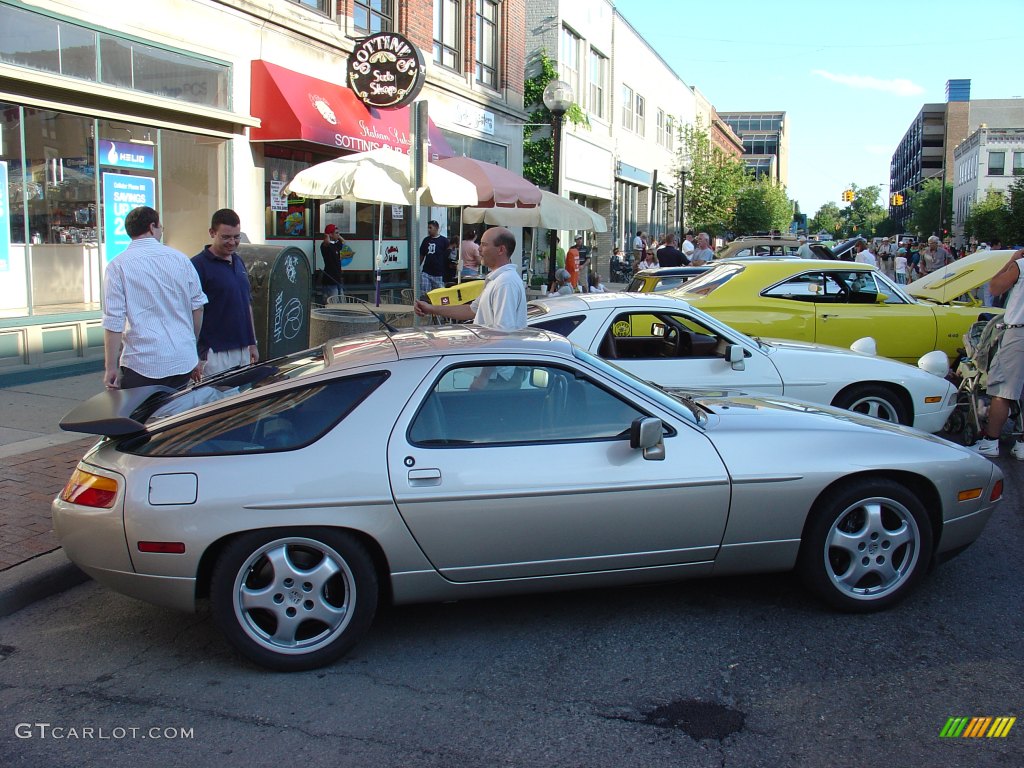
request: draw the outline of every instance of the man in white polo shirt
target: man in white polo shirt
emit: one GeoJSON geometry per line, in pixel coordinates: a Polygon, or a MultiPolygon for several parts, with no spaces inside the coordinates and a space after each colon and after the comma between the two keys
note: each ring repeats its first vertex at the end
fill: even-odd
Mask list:
{"type": "Polygon", "coordinates": [[[486,277],[484,289],[480,296],[470,304],[450,305],[446,306],[430,304],[421,300],[416,302],[415,311],[418,316],[435,315],[461,322],[470,321],[483,326],[505,331],[526,328],[526,296],[523,281],[511,261],[516,245],[515,237],[508,229],[496,227],[487,230],[481,237],[479,249],[482,262],[490,270],[486,277]]]}
{"type": "Polygon", "coordinates": [[[199,275],[185,254],[161,244],[162,229],[159,214],[151,207],[141,206],[130,211],[125,218],[125,229],[132,242],[106,266],[104,278],[104,383],[107,389],[125,389],[150,385],[162,385],[181,388],[194,376],[199,377],[197,342],[207,298],[201,287],[199,275]]]}

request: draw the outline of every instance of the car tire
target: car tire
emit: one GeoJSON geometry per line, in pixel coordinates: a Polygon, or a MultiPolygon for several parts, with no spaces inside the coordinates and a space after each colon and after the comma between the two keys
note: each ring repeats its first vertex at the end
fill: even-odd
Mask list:
{"type": "Polygon", "coordinates": [[[850,612],[863,613],[885,609],[903,599],[927,573],[933,555],[933,534],[931,522],[922,504],[913,493],[897,482],[884,478],[858,479],[837,487],[837,492],[817,503],[806,526],[798,558],[798,571],[807,588],[838,609],[850,612]]]}
{"type": "Polygon", "coordinates": [[[210,594],[214,621],[231,644],[244,656],[259,665],[278,671],[295,671],[313,669],[333,662],[349,651],[367,632],[376,612],[379,596],[378,580],[373,562],[365,547],[352,534],[328,528],[264,529],[237,536],[223,549],[212,572],[210,594]]]}
{"type": "Polygon", "coordinates": [[[877,418],[884,421],[912,426],[913,420],[904,403],[893,390],[882,385],[870,384],[860,384],[846,389],[834,398],[833,405],[837,407],[877,418]]]}

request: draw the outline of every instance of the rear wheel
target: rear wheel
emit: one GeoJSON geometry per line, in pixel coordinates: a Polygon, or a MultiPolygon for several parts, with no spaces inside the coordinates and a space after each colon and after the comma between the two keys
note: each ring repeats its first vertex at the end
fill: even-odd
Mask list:
{"type": "Polygon", "coordinates": [[[818,502],[806,529],[798,560],[798,570],[806,586],[835,607],[852,612],[868,612],[883,609],[903,599],[925,575],[932,557],[932,526],[927,514],[915,495],[895,481],[880,478],[858,480],[839,487],[837,495],[818,502]]]}
{"type": "Polygon", "coordinates": [[[862,384],[850,388],[841,393],[834,399],[833,404],[837,407],[877,418],[886,422],[908,425],[912,425],[912,418],[903,402],[893,391],[881,385],[867,384],[862,384]]]}
{"type": "Polygon", "coordinates": [[[228,544],[217,561],[211,580],[211,599],[214,620],[229,641],[242,654],[259,665],[281,671],[307,670],[329,664],[348,652],[368,631],[378,604],[378,582],[372,561],[364,546],[351,534],[326,528],[305,528],[289,530],[262,530],[241,535],[228,544]]]}

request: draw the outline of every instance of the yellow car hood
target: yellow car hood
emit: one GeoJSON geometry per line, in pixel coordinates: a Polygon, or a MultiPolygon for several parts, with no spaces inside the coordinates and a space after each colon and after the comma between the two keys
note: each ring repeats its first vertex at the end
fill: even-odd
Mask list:
{"type": "Polygon", "coordinates": [[[954,262],[943,269],[930,273],[906,286],[906,291],[916,298],[938,303],[949,303],[991,280],[1013,256],[1014,250],[996,250],[994,251],[978,251],[954,262]]]}

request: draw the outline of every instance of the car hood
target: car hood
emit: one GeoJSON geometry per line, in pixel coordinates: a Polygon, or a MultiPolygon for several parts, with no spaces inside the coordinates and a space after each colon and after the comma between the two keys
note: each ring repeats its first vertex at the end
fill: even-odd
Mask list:
{"type": "Polygon", "coordinates": [[[1014,250],[999,250],[997,251],[978,251],[954,262],[943,269],[930,273],[906,286],[907,292],[916,298],[942,304],[950,302],[990,281],[1010,259],[1014,250]]]}
{"type": "Polygon", "coordinates": [[[843,409],[784,397],[761,394],[749,395],[736,391],[723,390],[719,392],[690,391],[689,396],[710,413],[710,430],[754,430],[789,435],[788,439],[801,432],[849,432],[860,433],[881,431],[952,445],[946,440],[914,429],[843,409]]]}

